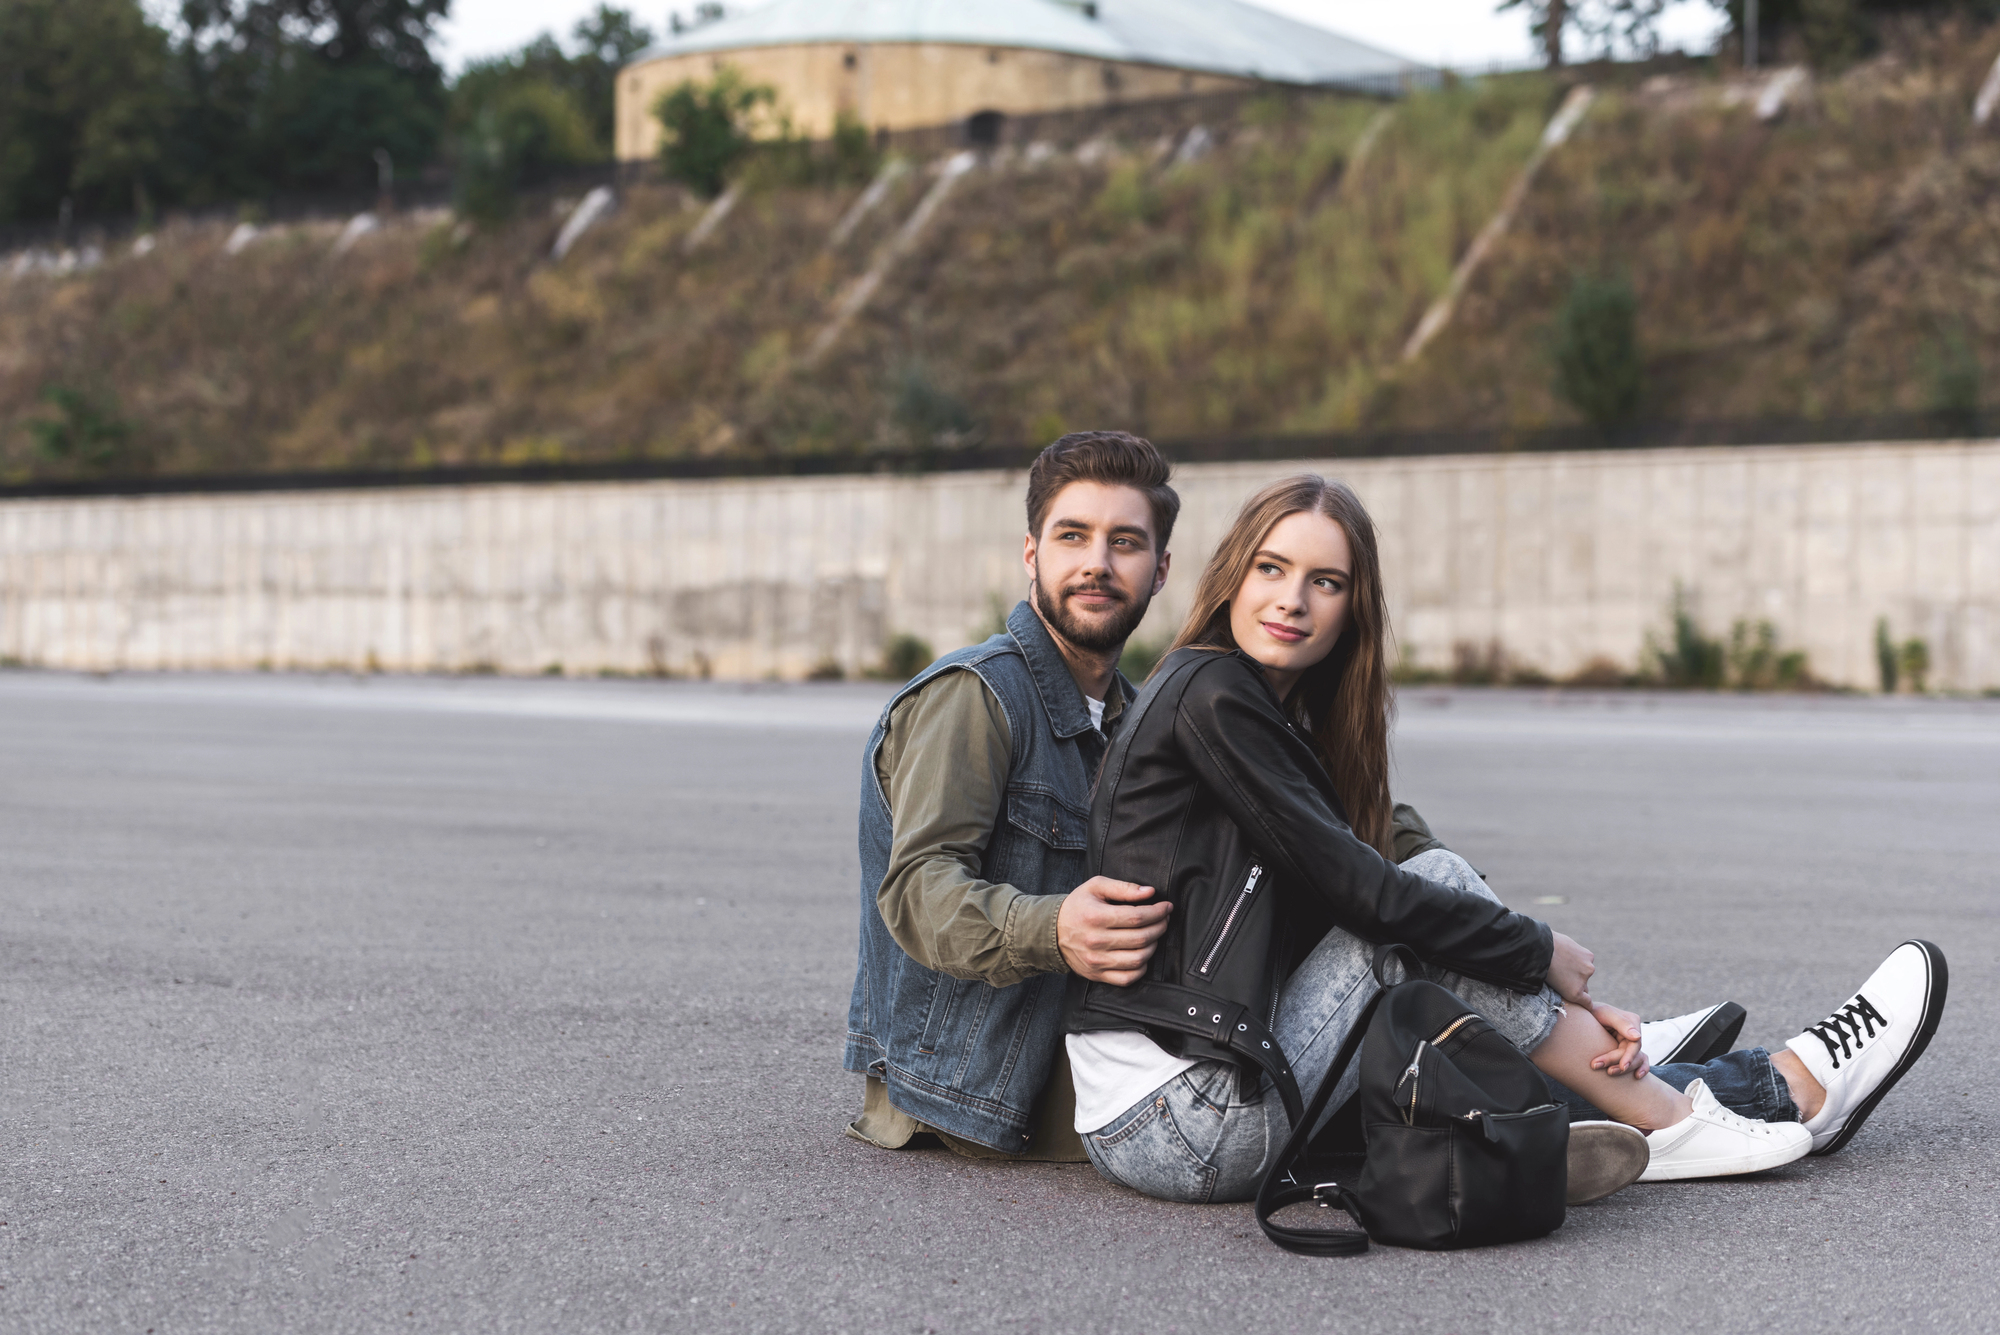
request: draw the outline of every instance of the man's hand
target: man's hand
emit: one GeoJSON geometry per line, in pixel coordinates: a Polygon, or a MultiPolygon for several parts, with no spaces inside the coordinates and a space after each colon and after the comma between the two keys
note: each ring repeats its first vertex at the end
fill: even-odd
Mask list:
{"type": "Polygon", "coordinates": [[[1155,893],[1153,888],[1096,876],[1074,889],[1064,900],[1058,912],[1057,939],[1061,954],[1072,972],[1092,981],[1126,987],[1139,979],[1167,926],[1172,907],[1169,903],[1141,904],[1155,893]]]}
{"type": "Polygon", "coordinates": [[[1605,1071],[1609,1075],[1631,1074],[1634,1079],[1643,1079],[1651,1069],[1640,1045],[1642,1023],[1638,1015],[1600,1002],[1591,1008],[1591,1014],[1619,1046],[1593,1059],[1591,1065],[1592,1069],[1605,1071]]]}
{"type": "Polygon", "coordinates": [[[1563,1000],[1577,1004],[1587,1009],[1595,1009],[1588,991],[1588,980],[1594,973],[1594,955],[1567,935],[1556,931],[1553,935],[1554,949],[1546,977],[1547,983],[1563,1000]]]}

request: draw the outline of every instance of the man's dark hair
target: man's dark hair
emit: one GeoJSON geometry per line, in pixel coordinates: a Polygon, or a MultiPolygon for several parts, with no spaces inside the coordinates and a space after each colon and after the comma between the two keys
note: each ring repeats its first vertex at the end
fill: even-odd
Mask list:
{"type": "Polygon", "coordinates": [[[1036,458],[1029,471],[1026,505],[1029,532],[1039,538],[1052,499],[1064,488],[1077,481],[1136,488],[1145,495],[1152,510],[1157,551],[1165,552],[1180,508],[1180,499],[1169,483],[1171,466],[1150,441],[1123,431],[1090,431],[1066,434],[1045,448],[1036,458]]]}

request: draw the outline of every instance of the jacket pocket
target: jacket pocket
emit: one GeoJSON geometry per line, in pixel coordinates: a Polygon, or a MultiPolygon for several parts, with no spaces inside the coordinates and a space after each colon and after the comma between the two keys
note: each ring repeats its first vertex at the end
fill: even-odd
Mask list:
{"type": "Polygon", "coordinates": [[[1007,795],[1007,821],[1014,828],[1044,844],[1054,848],[1082,851],[1087,847],[1087,812],[1068,805],[1049,792],[1029,789],[1011,789],[1007,795]]]}
{"type": "Polygon", "coordinates": [[[1215,968],[1223,957],[1230,940],[1246,916],[1251,903],[1258,891],[1263,875],[1261,864],[1252,864],[1235,890],[1230,896],[1193,959],[1196,976],[1206,979],[1212,978],[1215,968]]]}

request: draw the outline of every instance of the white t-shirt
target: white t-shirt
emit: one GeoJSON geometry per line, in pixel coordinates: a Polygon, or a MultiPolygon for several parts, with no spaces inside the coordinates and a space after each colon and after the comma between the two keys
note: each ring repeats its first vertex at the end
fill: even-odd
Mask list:
{"type": "Polygon", "coordinates": [[[1194,1061],[1169,1055],[1142,1030],[1117,1030],[1068,1035],[1066,1041],[1076,1096],[1074,1129],[1080,1134],[1089,1134],[1107,1125],[1160,1087],[1195,1065],[1194,1061]]]}
{"type": "Polygon", "coordinates": [[[1090,713],[1093,728],[1101,734],[1103,730],[1103,721],[1106,705],[1104,700],[1086,696],[1086,703],[1090,713]]]}

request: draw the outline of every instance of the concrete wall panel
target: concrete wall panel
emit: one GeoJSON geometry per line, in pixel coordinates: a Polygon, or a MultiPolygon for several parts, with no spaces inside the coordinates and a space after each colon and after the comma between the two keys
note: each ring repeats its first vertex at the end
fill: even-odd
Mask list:
{"type": "MultiPolygon", "coordinates": [[[[72,669],[380,667],[391,670],[612,671],[796,677],[831,663],[852,674],[873,665],[889,635],[914,632],[942,651],[970,641],[1021,593],[1022,475],[996,472],[909,477],[849,477],[0,501],[0,657],[72,669]]],[[[1189,465],[1177,473],[1185,507],[1173,543],[1177,566],[1140,638],[1164,640],[1183,613],[1200,566],[1243,501],[1261,485],[1306,467],[1348,480],[1376,514],[1398,643],[1410,662],[1446,669],[1461,646],[1561,677],[1602,656],[1631,668],[1666,627],[1677,583],[1710,634],[1723,635],[1735,619],[1773,621],[1783,649],[1805,649],[1820,676],[1866,689],[1875,683],[1874,622],[1929,641],[1935,685],[1959,689],[2000,688],[2000,442],[1973,442],[1189,465]]]]}

